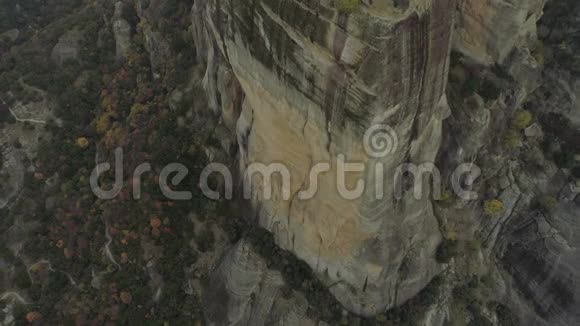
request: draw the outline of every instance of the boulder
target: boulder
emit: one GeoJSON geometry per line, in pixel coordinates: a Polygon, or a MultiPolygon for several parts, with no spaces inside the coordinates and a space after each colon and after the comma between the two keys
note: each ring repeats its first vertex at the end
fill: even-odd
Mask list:
{"type": "Polygon", "coordinates": [[[525,129],[524,134],[525,132],[526,137],[538,139],[543,137],[543,133],[542,129],[539,124],[535,123],[525,129]]]}

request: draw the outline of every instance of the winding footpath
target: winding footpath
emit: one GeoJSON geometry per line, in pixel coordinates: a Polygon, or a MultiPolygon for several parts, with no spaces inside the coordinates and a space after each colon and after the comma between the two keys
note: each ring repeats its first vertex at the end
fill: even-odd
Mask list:
{"type": "MultiPolygon", "coordinates": [[[[21,118],[17,116],[17,115],[14,111],[6,102],[1,96],[0,98],[0,102],[7,107],[9,111],[16,121],[21,122],[26,122],[38,124],[46,124],[46,121],[34,119],[21,118]]],[[[19,108],[21,105],[22,104],[18,104],[19,108]]]]}

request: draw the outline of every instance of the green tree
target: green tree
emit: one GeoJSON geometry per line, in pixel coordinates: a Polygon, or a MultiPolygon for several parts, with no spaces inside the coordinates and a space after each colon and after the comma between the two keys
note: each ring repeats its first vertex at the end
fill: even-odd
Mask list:
{"type": "Polygon", "coordinates": [[[437,249],[436,254],[436,258],[437,262],[442,263],[449,263],[450,260],[457,255],[458,251],[458,242],[454,240],[444,240],[439,246],[437,249]]]}

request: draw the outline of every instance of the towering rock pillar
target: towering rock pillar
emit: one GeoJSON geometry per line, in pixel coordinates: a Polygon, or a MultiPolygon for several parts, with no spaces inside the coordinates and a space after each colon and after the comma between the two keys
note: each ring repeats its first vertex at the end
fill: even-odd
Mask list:
{"type": "Polygon", "coordinates": [[[273,233],[279,246],[291,251],[311,266],[343,305],[355,313],[371,315],[402,303],[415,295],[440,271],[433,254],[442,239],[427,190],[418,199],[411,190],[397,196],[394,180],[400,164],[433,162],[440,146],[442,121],[448,113],[445,89],[453,21],[454,0],[366,0],[347,10],[339,1],[321,0],[265,0],[243,1],[196,0],[194,7],[194,33],[199,54],[207,55],[206,83],[214,111],[224,114],[224,121],[238,121],[230,130],[237,135],[242,172],[253,163],[281,163],[289,170],[290,182],[276,174],[269,182],[258,174],[245,179],[251,186],[251,201],[256,211],[259,224],[273,233]],[[393,131],[382,135],[392,142],[384,155],[368,155],[363,143],[365,132],[376,124],[388,125],[393,131]],[[352,190],[360,179],[366,186],[361,196],[351,199],[340,191],[340,158],[350,162],[363,163],[365,170],[346,174],[346,188],[352,190]],[[317,176],[318,190],[311,199],[302,199],[300,193],[313,185],[309,174],[318,163],[329,163],[329,170],[317,176]],[[384,184],[382,198],[378,198],[375,185],[380,181],[384,184]],[[377,175],[374,168],[380,163],[384,168],[384,176],[377,175]],[[264,187],[273,188],[271,198],[265,198],[264,187]],[[232,96],[231,89],[241,89],[243,95],[232,96]]]}

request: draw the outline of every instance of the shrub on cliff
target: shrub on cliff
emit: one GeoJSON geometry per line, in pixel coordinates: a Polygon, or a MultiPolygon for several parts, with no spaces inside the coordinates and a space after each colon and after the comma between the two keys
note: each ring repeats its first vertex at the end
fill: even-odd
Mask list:
{"type": "Polygon", "coordinates": [[[500,215],[504,210],[504,205],[502,201],[497,199],[491,199],[493,200],[489,200],[484,203],[484,211],[485,215],[493,217],[496,216],[500,215]]]}
{"type": "Polygon", "coordinates": [[[558,167],[563,168],[571,168],[574,164],[575,163],[574,154],[570,152],[564,151],[560,151],[556,153],[555,153],[553,158],[558,167]]]}
{"type": "Polygon", "coordinates": [[[449,263],[450,260],[457,255],[458,251],[458,248],[457,241],[453,240],[444,240],[439,246],[437,249],[436,254],[436,259],[438,263],[444,264],[449,263]]]}
{"type": "Polygon", "coordinates": [[[215,243],[215,238],[213,232],[209,229],[207,229],[203,231],[195,238],[195,241],[197,245],[198,250],[202,252],[212,251],[215,243]]]}
{"type": "Polygon", "coordinates": [[[507,148],[512,149],[519,147],[522,143],[522,137],[520,132],[516,130],[512,129],[508,129],[504,135],[503,139],[503,143],[507,148]]]}
{"type": "Polygon", "coordinates": [[[531,113],[530,112],[526,110],[520,109],[515,112],[512,122],[512,127],[517,130],[522,130],[528,127],[531,123],[533,118],[531,113]]]}
{"type": "Polygon", "coordinates": [[[482,98],[486,100],[490,101],[498,99],[501,94],[501,89],[492,82],[488,80],[484,80],[481,85],[480,89],[478,91],[482,98]]]}
{"type": "Polygon", "coordinates": [[[358,9],[360,5],[360,4],[359,0],[338,0],[337,7],[337,8],[340,12],[347,13],[351,13],[358,9]]]}
{"type": "Polygon", "coordinates": [[[554,210],[558,204],[558,200],[553,196],[544,195],[536,199],[536,203],[535,203],[537,208],[546,213],[548,213],[554,210]]]}
{"type": "Polygon", "coordinates": [[[516,315],[506,306],[498,302],[494,302],[489,304],[490,308],[495,309],[496,316],[499,324],[503,326],[512,326],[519,325],[520,323],[516,315]]]}
{"type": "Polygon", "coordinates": [[[544,43],[540,40],[538,40],[531,51],[531,55],[533,56],[537,63],[543,66],[545,63],[545,48],[544,43]]]}
{"type": "Polygon", "coordinates": [[[571,173],[573,177],[579,180],[580,180],[580,166],[575,166],[577,167],[572,168],[571,173]]]}

